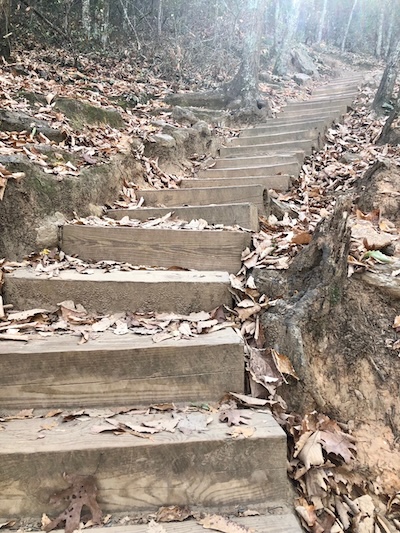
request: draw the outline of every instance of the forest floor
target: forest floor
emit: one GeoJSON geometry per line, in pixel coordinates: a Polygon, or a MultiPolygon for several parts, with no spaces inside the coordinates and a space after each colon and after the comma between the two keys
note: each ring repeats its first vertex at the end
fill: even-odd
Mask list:
{"type": "MultiPolygon", "coordinates": [[[[309,337],[305,339],[314,371],[306,388],[297,385],[295,369],[286,369],[281,391],[270,388],[265,398],[277,405],[276,415],[289,434],[292,477],[299,496],[296,507],[309,531],[323,532],[321,512],[326,510],[325,525],[333,508],[345,527],[350,521],[352,500],[367,494],[375,508],[375,530],[359,525],[353,531],[400,531],[400,397],[399,393],[400,373],[400,240],[399,235],[400,147],[375,145],[384,123],[369,110],[378,78],[371,73],[344,122],[328,129],[324,146],[305,160],[299,178],[290,192],[274,195],[275,202],[288,214],[261,219],[261,231],[253,235],[253,247],[243,255],[243,268],[231,281],[240,302],[263,284],[263,270],[288,270],[293,260],[311,241],[318,224],[333,215],[338,197],[343,194],[351,201],[348,279],[324,328],[317,319],[309,325],[309,337]],[[307,437],[334,425],[345,432],[342,460],[335,463],[325,447],[322,463],[308,447],[308,478],[300,474],[299,458],[307,437]],[[291,394],[302,411],[301,417],[290,412],[291,394]],[[323,405],[315,404],[313,387],[323,399],[323,405]]],[[[163,99],[178,88],[155,76],[150,68],[133,66],[127,61],[105,61],[102,67],[85,57],[77,70],[64,53],[33,52],[17,54],[12,65],[3,65],[0,72],[2,113],[11,113],[10,126],[0,132],[0,219],[4,273],[25,263],[49,272],[56,261],[60,268],[72,267],[77,261],[62,256],[45,241],[56,223],[62,223],[78,211],[78,223],[90,223],[102,215],[103,202],[120,208],[141,205],[141,188],[178,188],[180,179],[199,169],[210,167],[224,139],[237,135],[241,129],[226,113],[207,118],[213,132],[205,138],[200,131],[178,147],[167,146],[161,133],[168,127],[193,130],[192,116],[174,114],[163,99]],[[51,210],[43,199],[43,191],[28,191],[34,203],[22,208],[14,197],[27,175],[35,172],[41,186],[51,179],[51,210]],[[117,162],[121,167],[111,187],[97,184],[86,176],[99,176],[98,168],[117,162]],[[36,230],[21,246],[20,236],[22,219],[36,230]],[[35,248],[35,253],[22,263],[21,255],[35,248]],[[65,195],[72,179],[76,191],[65,195]],[[80,198],[89,191],[89,202],[80,198]],[[53,132],[45,128],[43,121],[52,126],[53,132]],[[16,132],[15,123],[24,124],[16,132]],[[104,114],[92,114],[99,108],[104,114]]],[[[311,90],[273,78],[261,87],[276,114],[288,99],[308,99],[311,90]]],[[[265,305],[252,298],[254,313],[235,314],[242,332],[259,330],[265,305]]],[[[355,67],[335,60],[335,70],[348,71],[355,67]]],[[[367,501],[364,516],[371,512],[367,501]]],[[[79,268],[96,268],[80,263],[79,268]]],[[[159,227],[168,222],[159,220],[159,227]]]]}

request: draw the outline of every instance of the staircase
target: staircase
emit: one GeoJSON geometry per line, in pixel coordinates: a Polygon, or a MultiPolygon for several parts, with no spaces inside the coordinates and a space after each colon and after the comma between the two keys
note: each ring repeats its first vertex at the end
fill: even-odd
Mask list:
{"type": "MultiPolygon", "coordinates": [[[[97,418],[83,415],[66,424],[54,418],[24,418],[0,423],[0,518],[40,517],[44,513],[55,517],[62,509],[49,504],[49,496],[64,486],[61,473],[95,475],[99,490],[99,502],[104,514],[148,515],[164,505],[188,506],[237,516],[239,511],[257,508],[261,515],[234,519],[259,533],[299,533],[301,528],[292,512],[286,470],[286,436],[268,411],[254,410],[250,425],[256,430],[250,438],[235,439],[228,435],[228,426],[218,420],[218,412],[198,410],[191,414],[191,431],[161,431],[143,439],[133,434],[96,433],[97,418]]],[[[188,340],[169,339],[156,344],[147,336],[102,334],[95,340],[79,345],[76,337],[65,335],[26,342],[0,341],[2,369],[0,377],[0,415],[32,408],[45,412],[52,409],[105,410],[125,405],[139,409],[128,417],[133,428],[141,425],[144,419],[168,426],[172,413],[160,410],[151,414],[139,408],[162,404],[201,405],[216,403],[226,392],[244,393],[243,343],[233,329],[228,328],[188,340]]],[[[222,304],[231,305],[229,274],[240,270],[242,250],[251,245],[250,231],[217,231],[66,225],[62,232],[61,250],[89,261],[111,260],[158,267],[174,267],[191,270],[142,270],[105,273],[98,269],[90,275],[71,270],[47,280],[24,267],[7,274],[3,293],[5,302],[13,304],[15,309],[47,308],[69,299],[100,315],[128,310],[187,314],[213,310],[222,304]]],[[[326,127],[343,115],[356,94],[361,77],[355,75],[328,83],[315,90],[309,101],[289,103],[277,118],[245,130],[222,149],[214,168],[201,171],[195,179],[184,179],[179,190],[142,190],[146,207],[130,211],[118,209],[108,211],[115,220],[128,215],[143,220],[171,212],[186,220],[203,218],[212,224],[235,225],[254,231],[258,229],[258,215],[268,215],[268,189],[289,190],[292,176],[298,176],[303,157],[320,145],[326,127]]],[[[181,523],[163,524],[167,532],[203,532],[201,526],[190,520],[181,523]]],[[[112,526],[114,533],[147,533],[147,525],[112,526]]],[[[121,410],[120,420],[128,420],[121,410]]]]}

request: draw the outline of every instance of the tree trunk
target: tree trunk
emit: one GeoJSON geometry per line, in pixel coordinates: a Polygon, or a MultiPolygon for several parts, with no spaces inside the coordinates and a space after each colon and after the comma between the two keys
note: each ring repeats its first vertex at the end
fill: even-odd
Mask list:
{"type": "Polygon", "coordinates": [[[158,6],[157,21],[157,33],[158,39],[160,39],[162,34],[162,26],[163,6],[163,0],[159,0],[158,6]]]}
{"type": "Polygon", "coordinates": [[[83,32],[85,36],[86,39],[90,39],[91,35],[91,19],[90,4],[90,0],[82,0],[82,24],[83,32]]]}
{"type": "Polygon", "coordinates": [[[262,36],[263,36],[265,15],[265,0],[247,0],[247,13],[245,27],[245,34],[243,43],[242,60],[241,65],[237,74],[227,88],[228,96],[232,99],[240,97],[242,102],[242,107],[249,108],[256,106],[258,96],[259,70],[262,36]]]}
{"type": "Polygon", "coordinates": [[[372,105],[373,109],[380,114],[382,113],[382,106],[389,103],[392,98],[398,73],[398,65],[400,58],[400,38],[389,58],[383,75],[372,105]]]}
{"type": "Polygon", "coordinates": [[[377,58],[381,58],[382,54],[383,32],[385,16],[385,5],[386,4],[382,3],[380,13],[378,25],[377,36],[376,47],[375,54],[377,58]]]}
{"type": "Polygon", "coordinates": [[[345,51],[346,43],[348,37],[349,29],[350,29],[355,10],[356,6],[357,6],[358,0],[354,0],[350,15],[348,21],[346,29],[343,38],[341,46],[341,51],[343,52],[345,51]]]}
{"type": "Polygon", "coordinates": [[[292,4],[288,22],[285,35],[284,35],[282,43],[274,65],[273,74],[281,76],[287,73],[290,55],[290,51],[294,36],[297,28],[300,10],[300,0],[292,0],[292,4]]]}
{"type": "Polygon", "coordinates": [[[321,17],[320,19],[318,32],[317,39],[317,44],[321,43],[322,39],[323,32],[325,25],[326,16],[327,12],[327,6],[328,0],[323,0],[323,7],[321,17]]]}
{"type": "Polygon", "coordinates": [[[11,50],[10,47],[10,42],[8,37],[9,29],[10,0],[0,0],[0,55],[6,59],[10,57],[11,50]]]}

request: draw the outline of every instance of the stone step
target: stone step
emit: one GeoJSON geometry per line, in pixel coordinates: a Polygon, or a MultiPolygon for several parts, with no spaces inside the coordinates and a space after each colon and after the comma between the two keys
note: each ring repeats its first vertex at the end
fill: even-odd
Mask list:
{"type": "Polygon", "coordinates": [[[249,203],[256,205],[260,214],[264,214],[265,209],[265,205],[268,205],[267,191],[262,186],[250,185],[246,185],[239,187],[213,188],[204,188],[187,190],[187,189],[140,190],[140,195],[144,198],[146,206],[163,206],[167,207],[184,206],[194,206],[216,204],[249,203]]]}
{"type": "Polygon", "coordinates": [[[290,187],[291,182],[289,175],[278,175],[276,176],[251,176],[236,178],[218,178],[186,179],[182,180],[181,186],[185,188],[194,188],[208,185],[211,187],[223,187],[228,184],[240,186],[243,182],[253,184],[260,184],[269,189],[273,189],[279,191],[287,191],[290,187]]]}
{"type": "MultiPolygon", "coordinates": [[[[307,139],[313,136],[314,132],[307,129],[292,131],[283,131],[279,133],[274,133],[265,135],[261,135],[249,137],[236,137],[230,140],[229,145],[232,146],[237,146],[252,145],[255,141],[260,139],[266,142],[275,143],[292,140],[291,141],[307,139]]],[[[258,143],[262,145],[262,142],[258,143]]]]}
{"type": "Polygon", "coordinates": [[[266,165],[267,166],[285,163],[290,163],[288,164],[296,163],[298,160],[296,156],[292,153],[281,153],[260,157],[254,157],[242,158],[234,160],[230,158],[227,159],[221,158],[216,159],[214,166],[206,170],[215,169],[244,168],[249,168],[266,165]]]}
{"type": "Polygon", "coordinates": [[[150,217],[157,218],[162,217],[172,212],[173,216],[183,220],[190,221],[194,219],[201,219],[205,220],[210,224],[222,224],[228,226],[238,225],[245,228],[253,231],[257,231],[259,226],[258,217],[258,211],[256,205],[249,203],[237,203],[235,204],[226,204],[199,206],[186,206],[169,208],[153,207],[155,208],[147,207],[135,209],[115,209],[107,211],[107,216],[114,219],[119,220],[126,216],[143,221],[147,221],[150,217]]]}
{"type": "Polygon", "coordinates": [[[76,255],[82,259],[90,261],[111,260],[125,262],[136,265],[171,268],[176,267],[188,269],[212,271],[216,270],[236,273],[241,267],[241,252],[251,244],[251,234],[241,231],[197,230],[186,230],[120,227],[109,227],[74,225],[65,225],[62,229],[62,249],[69,255],[76,255]]]}
{"type": "Polygon", "coordinates": [[[60,335],[27,342],[1,341],[0,406],[4,409],[112,407],[125,405],[134,406],[146,406],[152,403],[178,402],[216,401],[227,391],[243,391],[244,376],[243,347],[239,337],[230,327],[213,333],[200,335],[189,340],[169,339],[156,344],[149,336],[132,334],[116,335],[107,331],[83,344],[79,345],[79,336],[60,335]]]}
{"type": "Polygon", "coordinates": [[[305,155],[309,155],[314,147],[317,148],[319,145],[319,139],[307,139],[305,140],[291,141],[276,143],[255,144],[246,146],[230,146],[229,144],[225,147],[221,147],[220,150],[221,156],[228,158],[245,157],[275,153],[282,151],[285,152],[291,150],[301,150],[305,155]]]}
{"type": "Polygon", "coordinates": [[[286,163],[271,165],[265,165],[257,167],[253,167],[214,169],[203,170],[198,173],[198,178],[241,178],[257,176],[263,176],[263,177],[283,174],[298,175],[300,168],[299,162],[297,160],[292,163],[286,163]]]}
{"type": "MultiPolygon", "coordinates": [[[[229,517],[231,521],[245,529],[242,531],[253,531],[259,533],[302,533],[303,530],[294,514],[287,511],[283,505],[280,509],[279,507],[275,513],[276,505],[273,514],[263,514],[256,516],[243,518],[229,517]]],[[[163,530],[169,533],[204,533],[204,527],[192,519],[181,522],[162,523],[163,530]]],[[[127,526],[115,526],[107,527],[107,533],[149,533],[149,524],[134,524],[127,526]]],[[[104,528],[90,528],[90,533],[104,533],[104,528]]],[[[9,530],[3,530],[4,533],[13,533],[9,530]]],[[[64,533],[60,530],[57,530],[53,533],[64,533]]],[[[26,533],[23,529],[19,533],[26,533]]]]}
{"type": "MultiPolygon", "coordinates": [[[[269,413],[254,411],[248,425],[255,430],[251,437],[234,440],[228,433],[230,428],[224,423],[218,421],[219,413],[188,413],[186,425],[192,424],[193,430],[155,433],[149,438],[140,438],[131,434],[115,435],[111,432],[95,434],[93,427],[107,424],[104,420],[94,418],[61,424],[45,432],[45,439],[38,438],[43,432],[44,419],[15,420],[7,422],[0,434],[0,460],[2,466],[0,480],[0,516],[13,517],[40,516],[44,513],[53,516],[59,512],[49,501],[49,497],[67,486],[61,474],[95,475],[100,507],[104,513],[131,512],[155,512],[162,505],[196,506],[208,509],[226,509],[243,508],[268,502],[270,506],[286,500],[288,492],[286,468],[286,435],[269,413]],[[196,423],[201,426],[196,432],[196,423]],[[205,421],[209,422],[204,429],[205,421]]],[[[171,413],[117,415],[115,419],[137,425],[154,421],[172,422],[171,413]]]]}
{"type": "Polygon", "coordinates": [[[102,314],[127,311],[144,312],[172,312],[186,314],[193,312],[210,311],[223,304],[230,305],[231,301],[229,275],[224,272],[172,271],[150,271],[142,270],[111,272],[99,269],[93,269],[90,275],[71,270],[61,270],[58,276],[49,278],[46,274],[39,275],[31,268],[20,268],[6,275],[3,290],[3,298],[5,303],[13,305],[14,310],[38,308],[52,309],[61,301],[70,300],[83,305],[88,312],[102,314]]]}

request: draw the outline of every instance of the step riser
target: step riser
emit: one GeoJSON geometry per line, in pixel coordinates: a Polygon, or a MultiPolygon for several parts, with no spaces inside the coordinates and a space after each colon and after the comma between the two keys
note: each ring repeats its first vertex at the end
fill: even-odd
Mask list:
{"type": "Polygon", "coordinates": [[[290,112],[300,112],[298,113],[313,111],[319,111],[322,113],[329,112],[333,109],[341,109],[345,110],[351,102],[351,101],[344,100],[343,102],[324,103],[320,104],[311,102],[292,103],[288,103],[282,110],[283,113],[290,112]]]}
{"type": "Polygon", "coordinates": [[[279,117],[283,120],[304,118],[305,120],[314,118],[323,115],[331,115],[336,117],[347,112],[347,106],[345,107],[328,109],[324,109],[302,110],[294,111],[288,110],[283,110],[279,117]]]}
{"type": "Polygon", "coordinates": [[[322,119],[321,120],[315,121],[296,122],[277,126],[258,126],[253,128],[249,128],[242,131],[239,138],[259,136],[262,135],[271,135],[275,134],[291,132],[295,132],[299,130],[304,130],[308,129],[319,133],[326,128],[326,121],[322,119]]]}
{"type": "Polygon", "coordinates": [[[290,164],[280,164],[268,166],[247,168],[229,169],[212,169],[200,172],[198,176],[201,178],[239,178],[249,176],[271,176],[279,174],[283,174],[298,175],[300,168],[298,161],[290,164]]]}
{"type": "Polygon", "coordinates": [[[274,143],[289,141],[302,140],[312,138],[314,132],[307,130],[301,130],[303,131],[288,132],[286,131],[282,133],[262,136],[262,135],[251,137],[240,137],[232,139],[229,143],[230,146],[250,146],[255,143],[255,141],[261,140],[260,145],[263,141],[267,142],[274,143]]]}
{"type": "Polygon", "coordinates": [[[238,186],[244,183],[256,184],[260,184],[269,189],[273,189],[279,191],[287,191],[290,187],[290,177],[286,175],[280,176],[258,177],[230,178],[219,178],[215,179],[211,178],[207,178],[195,180],[183,180],[181,186],[185,188],[190,188],[198,186],[204,186],[208,185],[214,187],[222,187],[227,185],[227,182],[232,185],[236,185],[238,186]]]}
{"type": "Polygon", "coordinates": [[[210,169],[213,170],[239,168],[249,168],[263,166],[267,166],[286,163],[291,164],[297,161],[296,157],[292,155],[280,154],[276,155],[254,158],[244,158],[235,160],[229,159],[217,159],[215,165],[210,169]]]}
{"type": "Polygon", "coordinates": [[[254,231],[258,231],[258,211],[255,205],[248,203],[246,204],[243,203],[239,204],[223,204],[212,206],[184,207],[164,208],[154,208],[109,210],[106,215],[119,221],[126,216],[144,221],[151,217],[157,218],[164,216],[172,211],[174,216],[180,219],[188,221],[195,219],[204,219],[210,224],[222,224],[228,226],[232,226],[236,224],[240,226],[254,231]]]}
{"type": "Polygon", "coordinates": [[[121,340],[119,336],[109,333],[107,340],[91,341],[82,347],[78,346],[79,336],[67,347],[53,340],[51,346],[43,341],[16,348],[8,343],[2,343],[2,372],[0,378],[0,405],[5,409],[44,408],[73,408],[115,406],[147,406],[154,403],[178,402],[217,401],[226,390],[243,391],[243,347],[238,340],[234,343],[214,337],[214,345],[211,341],[212,336],[202,335],[191,341],[181,341],[156,343],[145,337],[130,343],[129,336],[121,340]],[[220,370],[229,368],[229,373],[220,370]],[[16,379],[15,368],[19,368],[16,379]]]}
{"type": "Polygon", "coordinates": [[[62,276],[49,279],[29,276],[25,277],[16,277],[10,274],[6,276],[3,292],[4,303],[11,303],[16,310],[37,308],[52,309],[61,301],[70,300],[83,305],[88,312],[102,314],[130,311],[139,312],[173,312],[187,314],[193,312],[210,311],[222,304],[231,305],[230,285],[229,280],[225,274],[217,274],[209,281],[201,274],[192,276],[190,280],[181,281],[174,271],[169,273],[168,280],[164,280],[158,273],[149,271],[140,276],[140,280],[136,281],[134,276],[123,276],[117,281],[118,276],[108,273],[101,275],[90,275],[62,276]],[[213,279],[220,277],[219,283],[213,279]]]}
{"type": "Polygon", "coordinates": [[[318,139],[314,140],[310,140],[290,142],[278,144],[269,143],[258,145],[239,147],[222,147],[220,150],[221,156],[226,157],[233,157],[231,158],[240,157],[253,156],[283,151],[292,150],[302,150],[306,155],[310,155],[313,147],[317,148],[319,145],[318,139]]]}
{"type": "Polygon", "coordinates": [[[179,189],[181,190],[163,190],[141,191],[140,194],[145,199],[145,204],[149,206],[158,204],[168,207],[181,206],[186,205],[190,206],[216,204],[251,203],[255,205],[258,209],[260,214],[264,214],[265,210],[265,205],[268,205],[264,198],[265,192],[264,188],[260,186],[244,186],[240,188],[236,187],[218,188],[214,189],[210,188],[204,188],[193,190],[179,189]]]}
{"type": "MultiPolygon", "coordinates": [[[[288,491],[286,469],[286,436],[263,425],[262,417],[258,416],[258,426],[255,436],[249,439],[228,439],[220,437],[213,440],[197,436],[186,436],[178,432],[170,435],[169,444],[166,437],[162,443],[154,436],[152,441],[131,436],[119,437],[111,435],[107,440],[105,436],[100,440],[109,442],[105,448],[74,449],[74,434],[72,430],[70,446],[57,451],[40,452],[45,446],[32,445],[32,449],[38,453],[12,453],[2,456],[0,515],[10,517],[39,516],[43,513],[53,516],[66,507],[65,503],[58,508],[48,503],[50,495],[66,485],[61,476],[63,472],[82,475],[95,475],[100,507],[104,513],[128,512],[155,512],[162,505],[199,506],[209,509],[244,507],[265,503],[281,502],[287,500],[288,491]]],[[[92,435],[92,443],[98,436],[92,435]]]]}
{"type": "Polygon", "coordinates": [[[96,227],[72,225],[63,227],[62,236],[62,249],[69,255],[77,254],[81,259],[92,261],[111,260],[126,262],[135,265],[153,266],[166,268],[175,267],[212,271],[226,271],[235,274],[241,267],[241,251],[250,246],[251,235],[243,232],[223,231],[203,231],[148,229],[138,229],[118,227],[96,227]]]}
{"type": "Polygon", "coordinates": [[[269,121],[267,121],[267,126],[274,125],[282,127],[288,125],[298,122],[306,122],[323,119],[326,125],[336,120],[340,119],[345,113],[334,112],[336,113],[332,113],[322,114],[321,113],[315,114],[308,113],[304,114],[297,114],[296,117],[288,118],[283,113],[279,115],[276,119],[272,119],[269,121]]]}

